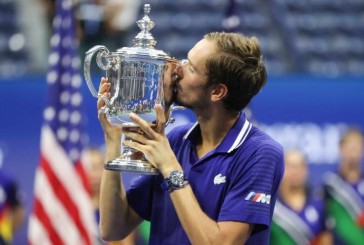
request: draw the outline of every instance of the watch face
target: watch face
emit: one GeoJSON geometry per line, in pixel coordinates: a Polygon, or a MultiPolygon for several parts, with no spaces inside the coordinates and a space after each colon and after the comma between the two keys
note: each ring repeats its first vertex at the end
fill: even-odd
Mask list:
{"type": "Polygon", "coordinates": [[[172,171],[174,172],[171,172],[170,176],[170,180],[173,186],[179,187],[182,186],[182,185],[184,181],[184,176],[182,172],[176,171],[172,171]]]}

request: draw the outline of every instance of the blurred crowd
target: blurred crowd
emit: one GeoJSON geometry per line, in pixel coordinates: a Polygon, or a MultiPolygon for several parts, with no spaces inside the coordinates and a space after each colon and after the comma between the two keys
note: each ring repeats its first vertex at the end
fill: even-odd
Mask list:
{"type": "MultiPolygon", "coordinates": [[[[138,31],[135,21],[142,17],[142,4],[150,3],[152,7],[151,18],[156,25],[152,32],[157,40],[157,47],[171,53],[177,58],[183,59],[191,46],[205,33],[223,30],[241,32],[247,35],[254,35],[259,38],[269,73],[283,74],[288,73],[304,73],[325,75],[331,77],[345,74],[364,75],[364,44],[363,39],[364,15],[364,1],[356,0],[319,0],[311,0],[300,2],[289,0],[274,0],[270,1],[256,0],[204,0],[198,1],[180,0],[176,1],[162,0],[74,0],[77,18],[79,22],[80,53],[81,57],[85,50],[97,44],[102,44],[113,50],[123,46],[130,46],[132,39],[138,31]]],[[[23,75],[29,73],[43,73],[46,69],[52,18],[54,14],[54,0],[0,0],[0,53],[3,58],[0,62],[0,76],[23,75]]]]}
{"type": "Polygon", "coordinates": [[[307,158],[302,152],[296,149],[287,149],[285,153],[285,173],[280,187],[279,196],[274,212],[271,239],[271,244],[320,244],[324,245],[335,244],[364,244],[364,178],[363,173],[364,139],[361,131],[353,128],[344,133],[341,138],[339,146],[340,156],[336,171],[325,173],[322,177],[322,185],[314,187],[310,183],[307,158]]]}
{"type": "MultiPolygon", "coordinates": [[[[0,0],[0,54],[4,57],[0,62],[0,77],[7,77],[23,75],[29,73],[45,73],[48,66],[48,56],[50,44],[50,38],[52,34],[52,23],[55,12],[55,0],[0,0]]],[[[91,47],[98,44],[102,44],[113,50],[128,45],[132,37],[130,37],[130,27],[136,22],[140,9],[140,0],[74,0],[75,14],[77,21],[77,35],[79,42],[79,52],[81,57],[91,47]]]]}

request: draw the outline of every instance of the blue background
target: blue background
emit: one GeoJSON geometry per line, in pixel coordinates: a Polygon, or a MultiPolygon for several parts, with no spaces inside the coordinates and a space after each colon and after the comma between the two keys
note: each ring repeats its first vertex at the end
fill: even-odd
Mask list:
{"type": "MultiPolygon", "coordinates": [[[[356,76],[332,78],[303,75],[285,75],[283,76],[271,76],[267,84],[249,106],[252,113],[252,120],[263,127],[275,128],[271,125],[300,125],[304,129],[311,129],[307,125],[313,125],[323,131],[330,124],[335,130],[354,125],[364,128],[364,78],[356,76]]],[[[40,131],[45,103],[47,86],[44,74],[7,79],[0,79],[0,96],[1,100],[0,115],[0,147],[2,154],[4,170],[14,176],[18,181],[24,193],[27,216],[31,212],[33,197],[33,186],[35,170],[38,164],[39,154],[40,131]]],[[[84,121],[91,145],[102,145],[103,137],[101,129],[97,119],[96,106],[96,101],[84,83],[82,89],[84,101],[84,121]]],[[[336,167],[335,163],[315,162],[310,162],[310,182],[315,183],[320,183],[320,178],[323,172],[336,167]]],[[[177,122],[169,127],[194,119],[192,112],[187,110],[174,113],[177,122]]],[[[27,222],[15,236],[15,244],[26,244],[26,236],[27,222]]],[[[332,145],[336,145],[337,138],[330,139],[326,142],[332,141],[332,145]]],[[[101,75],[94,77],[95,83],[101,75]]],[[[302,140],[297,137],[292,140],[302,140]]],[[[281,132],[275,132],[277,136],[281,132]]]]}

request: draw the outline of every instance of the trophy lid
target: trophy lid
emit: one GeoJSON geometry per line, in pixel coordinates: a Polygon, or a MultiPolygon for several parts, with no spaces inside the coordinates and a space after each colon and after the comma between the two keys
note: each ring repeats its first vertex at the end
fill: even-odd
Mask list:
{"type": "Polygon", "coordinates": [[[117,50],[117,54],[118,53],[131,58],[155,59],[159,59],[163,60],[167,59],[171,59],[170,55],[164,51],[155,49],[155,46],[157,42],[149,31],[154,27],[154,22],[150,19],[149,15],[151,8],[150,4],[144,4],[144,17],[136,22],[141,30],[135,37],[133,41],[133,47],[123,47],[117,50]]]}

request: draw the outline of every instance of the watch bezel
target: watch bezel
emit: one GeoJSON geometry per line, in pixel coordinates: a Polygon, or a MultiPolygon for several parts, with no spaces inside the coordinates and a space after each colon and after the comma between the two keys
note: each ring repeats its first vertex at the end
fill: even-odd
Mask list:
{"type": "Polygon", "coordinates": [[[169,192],[174,192],[172,191],[177,190],[184,187],[189,184],[187,179],[183,172],[178,170],[173,170],[168,177],[162,182],[161,187],[164,190],[169,190],[169,192]]]}
{"type": "Polygon", "coordinates": [[[184,174],[183,172],[176,170],[171,172],[168,178],[171,184],[175,187],[176,187],[180,188],[183,184],[184,180],[185,182],[184,174]]]}

